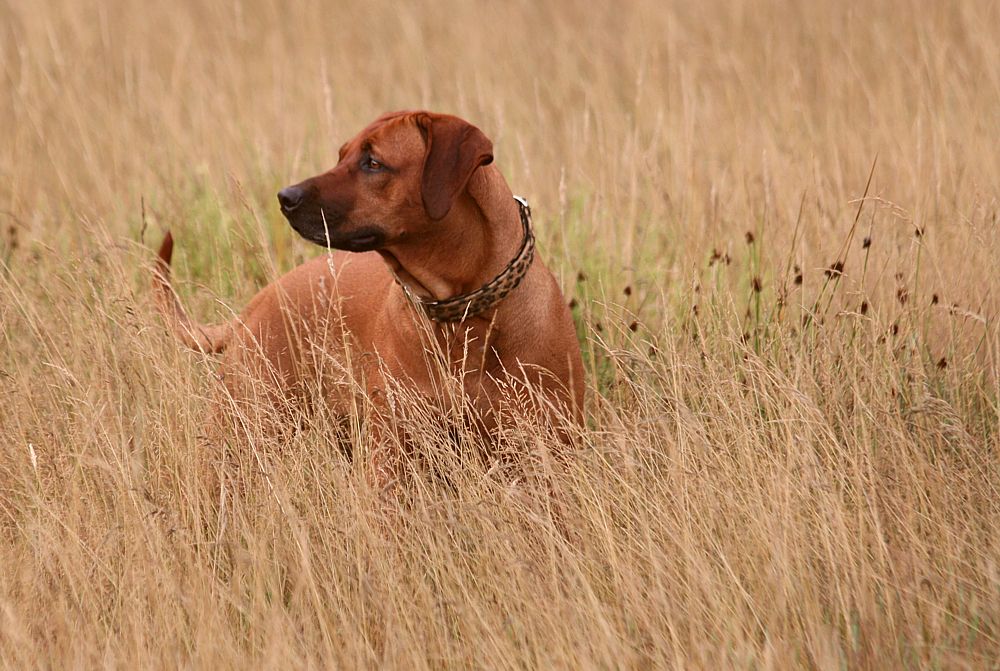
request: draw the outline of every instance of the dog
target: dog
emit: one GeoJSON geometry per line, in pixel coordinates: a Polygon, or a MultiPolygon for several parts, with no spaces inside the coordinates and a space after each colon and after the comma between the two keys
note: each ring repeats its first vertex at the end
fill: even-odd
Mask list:
{"type": "MultiPolygon", "coordinates": [[[[479,128],[455,116],[421,111],[403,111],[382,115],[340,148],[336,167],[278,192],[279,207],[294,230],[306,240],[335,251],[300,265],[260,291],[236,319],[224,324],[202,325],[190,320],[169,283],[173,240],[168,231],[161,246],[153,280],[158,306],[178,338],[191,349],[222,354],[221,377],[232,399],[246,401],[264,381],[269,403],[305,403],[320,366],[309,352],[317,348],[335,358],[361,385],[380,415],[391,414],[386,389],[390,377],[441,406],[441,371],[454,378],[477,415],[476,429],[489,437],[509,413],[522,410],[515,401],[526,388],[550,424],[581,423],[585,388],[583,363],[571,313],[555,278],[536,253],[528,203],[515,197],[493,160],[493,143],[479,128]]],[[[339,413],[348,413],[354,392],[349,385],[327,385],[323,400],[339,413]]]]}

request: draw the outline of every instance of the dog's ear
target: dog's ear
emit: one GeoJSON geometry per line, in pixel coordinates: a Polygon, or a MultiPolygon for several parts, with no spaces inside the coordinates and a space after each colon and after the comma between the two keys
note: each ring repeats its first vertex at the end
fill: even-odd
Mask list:
{"type": "Polygon", "coordinates": [[[448,214],[456,198],[465,188],[471,176],[476,169],[493,161],[492,142],[476,127],[456,117],[443,115],[419,114],[416,119],[417,124],[424,136],[426,145],[423,168],[421,191],[424,207],[431,219],[439,220],[448,214]]]}

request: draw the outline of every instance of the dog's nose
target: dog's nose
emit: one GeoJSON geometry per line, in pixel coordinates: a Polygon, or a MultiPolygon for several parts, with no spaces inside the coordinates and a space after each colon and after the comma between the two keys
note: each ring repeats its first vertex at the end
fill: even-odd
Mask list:
{"type": "Polygon", "coordinates": [[[278,192],[277,196],[281,207],[283,211],[288,212],[295,210],[302,203],[305,194],[304,190],[296,186],[289,186],[278,192]]]}

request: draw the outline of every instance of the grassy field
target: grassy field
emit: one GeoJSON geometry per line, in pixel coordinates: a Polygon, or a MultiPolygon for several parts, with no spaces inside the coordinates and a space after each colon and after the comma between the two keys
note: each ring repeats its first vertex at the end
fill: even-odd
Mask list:
{"type": "Polygon", "coordinates": [[[9,668],[819,668],[999,668],[1000,627],[1000,8],[996,2],[598,2],[423,2],[130,1],[0,0],[0,663],[9,668]],[[214,360],[180,349],[155,314],[149,288],[151,250],[168,227],[175,233],[177,289],[202,321],[228,316],[274,276],[323,251],[297,238],[276,209],[276,190],[333,165],[339,145],[382,111],[423,107],[467,117],[494,139],[498,166],[533,206],[540,249],[572,301],[589,372],[586,431],[563,469],[551,469],[546,441],[529,426],[509,427],[507,447],[530,457],[516,474],[450,450],[441,429],[428,422],[416,450],[442,464],[448,478],[414,475],[404,506],[387,513],[342,441],[365,442],[356,422],[346,435],[324,411],[283,445],[266,439],[248,417],[249,450],[231,463],[248,477],[221,504],[198,485],[198,461],[217,446],[204,433],[213,398],[214,360]]]}

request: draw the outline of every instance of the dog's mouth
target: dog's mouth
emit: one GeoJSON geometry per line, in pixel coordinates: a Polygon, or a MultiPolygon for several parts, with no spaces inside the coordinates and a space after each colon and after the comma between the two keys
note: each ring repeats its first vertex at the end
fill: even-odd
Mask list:
{"type": "Polygon", "coordinates": [[[354,252],[362,252],[376,250],[383,246],[386,240],[385,232],[376,226],[364,226],[347,231],[342,230],[342,227],[332,228],[323,225],[323,222],[312,222],[308,224],[293,222],[293,228],[305,239],[320,246],[354,252]]]}
{"type": "Polygon", "coordinates": [[[289,187],[278,194],[282,213],[294,230],[307,240],[315,244],[325,247],[355,252],[371,251],[384,246],[387,236],[385,230],[378,226],[368,222],[357,224],[353,222],[346,216],[345,207],[335,203],[321,203],[298,187],[289,187]],[[297,197],[298,201],[292,202],[297,197]]]}
{"type": "Polygon", "coordinates": [[[385,236],[382,231],[374,227],[366,227],[356,231],[347,238],[342,249],[355,252],[370,251],[377,249],[383,245],[385,241],[385,236]]]}

